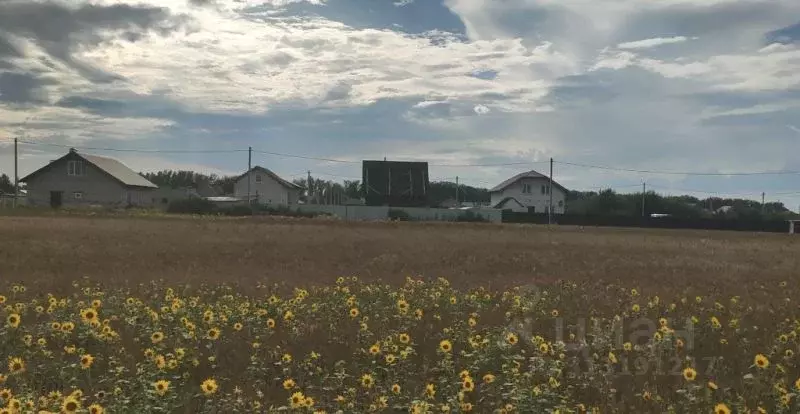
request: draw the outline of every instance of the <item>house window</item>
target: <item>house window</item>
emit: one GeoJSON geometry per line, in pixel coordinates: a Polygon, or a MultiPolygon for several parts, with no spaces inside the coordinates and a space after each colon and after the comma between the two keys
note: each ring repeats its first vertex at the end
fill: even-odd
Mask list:
{"type": "Polygon", "coordinates": [[[77,200],[81,200],[83,197],[83,193],[81,192],[74,192],[73,194],[73,198],[77,200]]]}
{"type": "Polygon", "coordinates": [[[549,187],[546,185],[542,185],[541,188],[541,194],[549,194],[549,187]]]}
{"type": "Polygon", "coordinates": [[[262,181],[262,176],[260,175],[256,175],[256,177],[255,182],[257,183],[261,183],[262,181]]]}
{"type": "Polygon", "coordinates": [[[532,193],[532,188],[531,184],[523,183],[522,193],[532,193]]]}
{"type": "Polygon", "coordinates": [[[563,207],[564,202],[562,201],[564,200],[559,200],[558,205],[559,207],[563,207]]]}
{"type": "Polygon", "coordinates": [[[69,160],[68,163],[68,176],[85,176],[85,165],[83,161],[77,160],[69,160]]]}

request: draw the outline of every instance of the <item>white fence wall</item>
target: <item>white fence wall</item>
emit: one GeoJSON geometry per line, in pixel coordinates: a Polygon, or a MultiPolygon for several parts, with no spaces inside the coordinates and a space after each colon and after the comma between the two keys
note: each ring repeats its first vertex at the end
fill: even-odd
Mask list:
{"type": "MultiPolygon", "coordinates": [[[[373,206],[316,205],[315,205],[297,205],[296,207],[301,211],[306,212],[327,213],[348,220],[387,220],[390,209],[397,210],[401,210],[407,213],[412,219],[424,221],[456,221],[459,216],[467,214],[466,210],[428,208],[373,206]]],[[[502,221],[502,215],[501,210],[493,209],[472,209],[473,214],[479,214],[485,219],[489,221],[498,223],[502,221]]]]}

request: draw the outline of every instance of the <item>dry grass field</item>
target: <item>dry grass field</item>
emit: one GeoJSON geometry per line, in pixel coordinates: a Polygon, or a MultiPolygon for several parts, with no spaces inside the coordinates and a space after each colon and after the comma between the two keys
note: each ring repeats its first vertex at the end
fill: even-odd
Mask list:
{"type": "Polygon", "coordinates": [[[0,262],[6,278],[28,281],[50,289],[68,285],[73,279],[83,277],[114,285],[144,282],[158,277],[175,283],[220,282],[247,284],[284,281],[293,284],[326,283],[340,275],[358,275],[363,279],[402,282],[406,276],[445,277],[458,286],[482,285],[500,288],[537,281],[552,281],[557,279],[621,281],[626,284],[648,285],[740,291],[746,281],[776,282],[799,272],[800,239],[780,234],[758,234],[730,232],[557,227],[428,223],[351,223],[316,220],[234,219],[170,219],[0,217],[0,262]]]}
{"type": "Polygon", "coordinates": [[[16,217],[0,217],[0,359],[0,413],[259,413],[466,412],[489,413],[800,413],[800,277],[800,243],[790,235],[711,232],[434,223],[349,223],[325,220],[186,218],[16,217]]]}

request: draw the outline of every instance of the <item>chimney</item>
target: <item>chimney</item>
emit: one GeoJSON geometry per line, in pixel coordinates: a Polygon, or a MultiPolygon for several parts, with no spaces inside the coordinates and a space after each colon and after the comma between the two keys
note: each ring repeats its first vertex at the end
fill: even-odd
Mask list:
{"type": "Polygon", "coordinates": [[[69,151],[71,153],[75,153],[77,152],[75,148],[70,148],[69,151]]]}

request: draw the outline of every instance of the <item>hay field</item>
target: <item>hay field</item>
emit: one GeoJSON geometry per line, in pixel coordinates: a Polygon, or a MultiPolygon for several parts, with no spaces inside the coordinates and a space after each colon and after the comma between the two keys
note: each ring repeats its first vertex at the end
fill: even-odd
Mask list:
{"type": "Polygon", "coordinates": [[[247,284],[284,281],[291,284],[326,283],[340,275],[357,275],[366,280],[403,281],[406,276],[445,277],[458,286],[482,285],[500,288],[536,281],[552,281],[557,279],[622,281],[631,284],[710,288],[714,286],[727,291],[738,291],[742,282],[752,281],[773,282],[800,271],[800,239],[781,234],[589,228],[497,225],[426,223],[349,223],[314,220],[190,219],[159,218],[155,219],[31,217],[0,217],[0,260],[6,277],[51,288],[69,285],[69,281],[82,276],[117,285],[161,278],[176,283],[209,281],[247,284]]]}
{"type": "Polygon", "coordinates": [[[428,223],[352,223],[312,220],[159,218],[0,217],[0,358],[0,413],[364,413],[368,412],[585,413],[800,413],[800,289],[798,243],[789,235],[428,223]]]}

